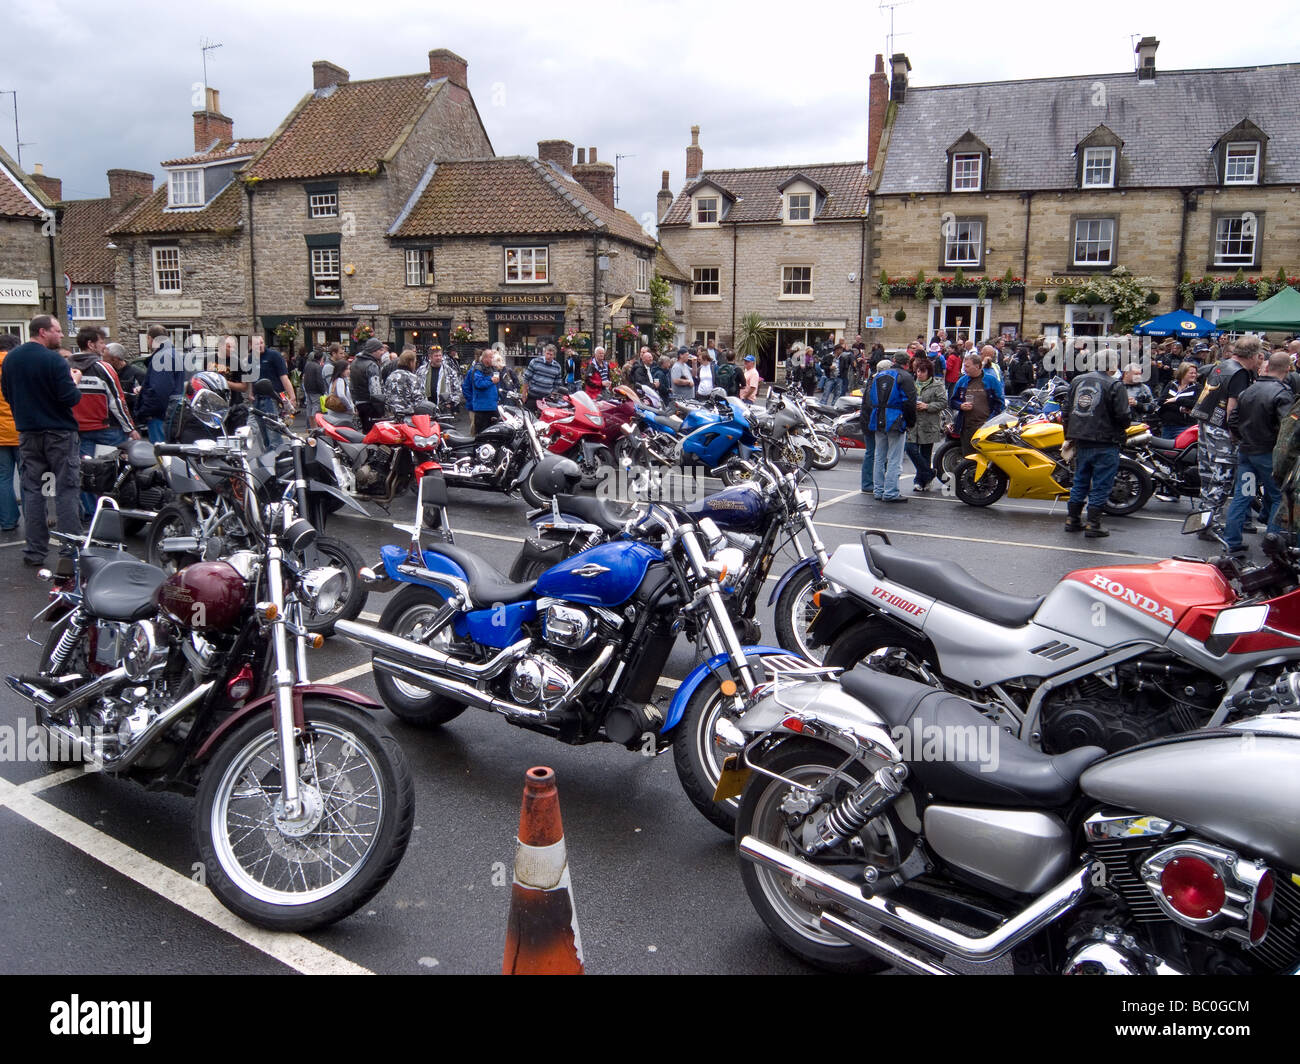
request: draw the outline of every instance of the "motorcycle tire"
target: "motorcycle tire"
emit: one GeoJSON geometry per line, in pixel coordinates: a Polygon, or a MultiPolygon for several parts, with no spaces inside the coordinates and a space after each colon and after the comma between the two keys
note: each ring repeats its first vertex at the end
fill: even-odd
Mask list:
{"type": "Polygon", "coordinates": [[[959,440],[943,439],[934,449],[930,463],[941,481],[946,481],[949,474],[953,474],[954,482],[957,470],[964,458],[959,440]]]}
{"type": "Polygon", "coordinates": [[[935,675],[940,675],[937,656],[931,644],[923,636],[905,631],[892,623],[876,619],[870,619],[850,624],[832,636],[823,658],[823,665],[849,670],[881,651],[891,651],[886,657],[877,660],[872,666],[895,675],[906,676],[919,682],[928,682],[921,670],[922,665],[935,675]]]}
{"type": "Polygon", "coordinates": [[[729,487],[749,482],[752,478],[752,473],[735,463],[730,462],[712,471],[712,475],[717,476],[725,487],[729,487]]]}
{"type": "Polygon", "coordinates": [[[1138,463],[1126,457],[1121,457],[1115,481],[1110,495],[1103,507],[1103,513],[1112,516],[1128,516],[1140,510],[1149,500],[1154,491],[1154,483],[1149,473],[1138,463]]]}
{"type": "Polygon", "coordinates": [[[819,433],[813,437],[814,448],[812,452],[811,463],[812,468],[823,471],[833,469],[839,462],[842,456],[842,450],[833,437],[819,433]]]}
{"type": "Polygon", "coordinates": [[[148,563],[170,574],[203,559],[200,552],[186,553],[164,552],[160,546],[164,539],[175,536],[190,536],[198,525],[198,518],[190,507],[180,503],[171,503],[161,508],[150,525],[145,541],[145,556],[148,563]]]}
{"type": "MultiPolygon", "coordinates": [[[[739,872],[748,897],[760,918],[785,949],[820,969],[843,974],[874,974],[890,968],[888,963],[821,929],[818,921],[826,903],[818,904],[815,893],[779,871],[742,859],[739,872]]],[[[866,779],[866,769],[856,762],[840,770],[845,758],[841,751],[813,741],[796,739],[785,742],[763,762],[765,769],[796,782],[815,787],[839,771],[836,798],[847,794],[866,779]]],[[[790,836],[788,814],[780,807],[793,789],[783,780],[754,772],[743,793],[737,814],[736,839],[750,836],[789,852],[795,851],[795,841],[790,836]]],[[[864,845],[844,857],[854,864],[873,864],[888,868],[900,864],[912,838],[891,809],[865,824],[857,836],[864,845]]]]}
{"type": "Polygon", "coordinates": [[[955,479],[955,492],[959,500],[968,505],[975,507],[985,507],[993,504],[1003,497],[1008,487],[1008,478],[1002,471],[992,466],[987,467],[983,476],[978,482],[974,479],[976,467],[974,461],[964,460],[958,468],[955,479]]]}
{"type": "MultiPolygon", "coordinates": [[[[380,699],[392,713],[405,723],[424,728],[439,727],[460,715],[468,707],[376,669],[373,674],[380,699]]],[[[386,632],[410,638],[413,629],[432,618],[446,602],[442,597],[430,589],[414,585],[408,585],[389,601],[377,625],[386,632]]],[[[438,649],[445,651],[448,647],[435,643],[438,649]]]]}
{"type": "Polygon", "coordinates": [[[806,472],[813,466],[813,453],[810,448],[798,447],[791,443],[786,442],[779,444],[764,444],[764,457],[785,472],[799,471],[806,472]]]}
{"type": "Polygon", "coordinates": [[[618,467],[613,452],[607,447],[603,445],[593,449],[590,460],[585,457],[578,462],[582,475],[579,485],[583,490],[594,490],[609,474],[604,470],[612,470],[618,467]]]}
{"type": "Polygon", "coordinates": [[[328,636],[333,634],[336,622],[342,619],[353,620],[361,613],[369,593],[360,578],[359,571],[363,563],[358,553],[347,542],[334,537],[318,535],[313,545],[304,552],[304,559],[308,565],[331,565],[343,570],[346,588],[334,610],[322,616],[309,609],[304,608],[304,626],[308,631],[328,636]],[[318,556],[319,560],[313,558],[312,551],[318,556]]]}
{"type": "Polygon", "coordinates": [[[702,681],[689,700],[682,718],[675,727],[672,742],[673,757],[679,780],[689,800],[710,822],[729,835],[734,833],[739,799],[715,802],[713,797],[721,772],[721,765],[727,753],[741,753],[741,747],[721,747],[716,740],[714,725],[722,711],[724,698],[720,690],[720,680],[712,673],[702,681]]]}
{"type": "Polygon", "coordinates": [[[543,493],[534,485],[533,480],[536,469],[520,484],[520,492],[527,505],[534,509],[549,508],[551,497],[543,493]]]}
{"type": "Polygon", "coordinates": [[[216,750],[205,769],[197,791],[193,831],[208,886],[224,906],[248,922],[271,930],[301,932],[331,924],[358,910],[387,883],[403,857],[414,824],[414,788],[408,764],[396,740],[383,733],[369,715],[338,703],[309,697],[304,701],[305,735],[311,739],[312,761],[304,761],[302,780],[309,813],[317,822],[304,834],[284,832],[274,812],[280,797],[279,740],[272,714],[259,714],[234,730],[216,750]],[[326,776],[331,781],[328,790],[318,782],[326,776]]]}
{"type": "Polygon", "coordinates": [[[821,663],[822,652],[809,645],[808,631],[818,611],[812,600],[813,594],[828,587],[828,583],[814,567],[805,567],[784,586],[775,604],[775,635],[778,646],[817,664],[821,663]]]}
{"type": "Polygon", "coordinates": [[[623,435],[614,443],[613,454],[617,468],[625,468],[649,465],[648,456],[643,453],[645,446],[641,440],[623,435]]]}

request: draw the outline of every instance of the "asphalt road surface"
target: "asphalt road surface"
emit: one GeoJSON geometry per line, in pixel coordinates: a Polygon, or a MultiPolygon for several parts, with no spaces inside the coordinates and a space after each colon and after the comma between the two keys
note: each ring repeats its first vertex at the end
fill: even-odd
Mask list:
{"type": "MultiPolygon", "coordinates": [[[[556,772],[587,971],[594,973],[785,973],[810,971],[771,939],[742,892],[732,840],[702,818],[681,792],[670,755],[651,759],[609,744],[574,748],[511,726],[499,717],[470,710],[439,731],[416,731],[383,712],[380,720],[403,745],[415,775],[417,822],[406,857],[389,884],[368,906],[332,927],[309,935],[268,935],[233,918],[192,878],[197,858],[191,835],[192,802],[180,796],[150,793],[129,782],[17,760],[0,763],[0,971],[7,973],[273,973],[277,972],[490,973],[500,970],[523,773],[532,765],[550,765],[556,772]]],[[[835,470],[817,475],[821,501],[816,521],[831,551],[869,527],[886,530],[896,544],[959,565],[986,583],[1019,595],[1044,594],[1069,570],[1209,552],[1206,545],[1179,533],[1188,505],[1154,501],[1132,519],[1109,519],[1110,538],[1089,540],[1063,532],[1064,506],[1006,500],[983,510],[937,494],[913,495],[910,476],[903,479],[908,505],[885,505],[859,494],[860,455],[850,452],[835,470]]],[[[0,658],[7,673],[33,668],[39,651],[27,639],[31,618],[45,602],[47,588],[20,561],[20,544],[12,532],[0,539],[0,658]]],[[[451,516],[458,543],[508,567],[526,530],[523,503],[503,496],[452,489],[451,516]]],[[[375,693],[366,653],[337,636],[311,657],[312,677],[375,693]]],[[[331,534],[345,536],[369,561],[382,543],[403,541],[388,521],[409,521],[414,507],[406,500],[390,516],[331,518],[331,534]]],[[[0,726],[31,722],[31,708],[6,688],[0,689],[0,726]]],[[[661,681],[669,689],[693,667],[693,648],[679,643],[661,681]]],[[[372,594],[362,619],[376,620],[385,600],[372,594]]],[[[774,565],[774,580],[795,559],[787,556],[774,565]]],[[[770,609],[759,617],[770,636],[770,609]]]]}

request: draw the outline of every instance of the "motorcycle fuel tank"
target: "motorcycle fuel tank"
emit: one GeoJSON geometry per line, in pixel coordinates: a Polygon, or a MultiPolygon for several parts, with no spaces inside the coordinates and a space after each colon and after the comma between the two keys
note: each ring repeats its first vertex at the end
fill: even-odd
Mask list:
{"type": "Polygon", "coordinates": [[[749,485],[736,485],[712,494],[697,502],[685,507],[685,511],[695,520],[708,516],[722,529],[737,531],[756,531],[761,529],[766,508],[763,497],[758,489],[749,485]]]}
{"type": "Polygon", "coordinates": [[[164,612],[180,626],[201,631],[225,629],[238,621],[247,590],[246,581],[234,567],[225,561],[194,563],[168,577],[160,589],[159,602],[164,612]]]}
{"type": "Polygon", "coordinates": [[[1228,729],[1174,736],[1114,754],[1089,767],[1081,776],[1080,788],[1092,798],[1114,806],[1164,818],[1221,843],[1276,862],[1290,873],[1300,869],[1300,737],[1261,733],[1267,722],[1260,720],[1258,730],[1236,732],[1228,729]]]}
{"type": "Polygon", "coordinates": [[[640,542],[613,542],[596,546],[563,561],[543,573],[537,582],[534,593],[538,597],[551,597],[589,605],[613,607],[623,604],[634,594],[644,578],[649,565],[664,558],[660,550],[640,542]]]}

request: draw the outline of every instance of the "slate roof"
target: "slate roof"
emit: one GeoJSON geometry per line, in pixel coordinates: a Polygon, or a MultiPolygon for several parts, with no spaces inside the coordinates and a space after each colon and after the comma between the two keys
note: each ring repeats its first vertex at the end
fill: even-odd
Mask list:
{"type": "Polygon", "coordinates": [[[1300,63],[1240,68],[1158,72],[1153,81],[1139,81],[1135,72],[930,87],[911,86],[896,110],[877,191],[882,194],[939,192],[947,190],[947,149],[969,129],[991,148],[985,191],[1077,188],[1075,146],[1093,129],[1103,123],[1123,140],[1118,187],[1219,185],[1212,152],[1217,141],[1243,119],[1251,119],[1268,137],[1262,183],[1300,182],[1300,123],[1297,119],[1297,91],[1300,87],[1300,63]]]}
{"type": "Polygon", "coordinates": [[[664,279],[685,284],[691,284],[691,278],[683,271],[660,245],[656,248],[655,274],[664,279]]]}
{"type": "Polygon", "coordinates": [[[253,156],[268,143],[269,138],[245,138],[232,141],[221,141],[210,151],[191,155],[186,157],[164,161],[161,165],[167,167],[194,165],[217,162],[227,159],[233,159],[253,156]]]}
{"type": "Polygon", "coordinates": [[[200,210],[166,210],[168,199],[167,185],[163,185],[137,207],[111,226],[110,234],[231,232],[238,228],[242,217],[243,185],[237,180],[232,182],[208,204],[200,210]]]}
{"type": "MultiPolygon", "coordinates": [[[[110,198],[66,201],[62,204],[62,245],[64,270],[74,284],[100,284],[111,285],[115,283],[115,253],[107,247],[109,240],[108,232],[116,219],[110,198]]],[[[134,204],[121,214],[126,215],[134,208],[134,204]]]]}
{"type": "Polygon", "coordinates": [[[246,175],[256,179],[296,179],[375,171],[405,138],[415,121],[446,83],[446,79],[433,79],[426,73],[342,83],[306,96],[262,153],[250,165],[246,175]]]}
{"type": "Polygon", "coordinates": [[[7,153],[0,149],[0,216],[11,217],[42,218],[46,209],[52,205],[47,196],[20,170],[15,162],[7,153]]]}
{"type": "Polygon", "coordinates": [[[438,163],[428,180],[416,189],[412,201],[388,233],[397,238],[426,236],[577,233],[598,230],[650,249],[656,243],[628,213],[607,206],[570,176],[532,157],[514,156],[438,163]]]}
{"type": "Polygon", "coordinates": [[[782,218],[782,186],[800,175],[825,188],[827,195],[815,217],[816,221],[854,219],[862,217],[868,206],[868,178],[865,161],[839,163],[738,169],[706,170],[685,186],[659,225],[690,224],[690,196],[699,183],[715,184],[733,200],[725,222],[780,222],[782,218]]]}

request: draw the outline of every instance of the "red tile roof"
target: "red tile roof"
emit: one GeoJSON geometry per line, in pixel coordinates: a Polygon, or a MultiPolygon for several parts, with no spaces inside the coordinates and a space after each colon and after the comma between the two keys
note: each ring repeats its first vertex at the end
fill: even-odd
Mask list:
{"type": "Polygon", "coordinates": [[[0,216],[13,217],[41,218],[51,203],[42,191],[30,182],[8,154],[0,150],[0,216]]]}
{"type": "Polygon", "coordinates": [[[189,156],[165,161],[160,165],[167,167],[190,165],[197,165],[231,159],[250,157],[254,155],[268,143],[269,138],[246,138],[233,141],[223,141],[210,151],[189,156]]]}
{"type": "Polygon", "coordinates": [[[782,220],[781,187],[794,177],[802,175],[825,189],[827,195],[815,219],[819,221],[861,218],[868,206],[868,179],[865,162],[842,163],[705,171],[683,189],[660,225],[686,225],[690,223],[691,193],[700,182],[715,185],[732,198],[730,209],[723,220],[727,222],[778,222],[782,220]]]}
{"type": "Polygon", "coordinates": [[[261,180],[310,178],[337,174],[373,172],[396,146],[446,82],[431,80],[428,73],[343,83],[307,96],[267,147],[250,165],[247,176],[261,180]]]}
{"type": "Polygon", "coordinates": [[[600,231],[650,249],[656,244],[627,212],[609,207],[570,177],[531,157],[497,157],[486,159],[440,163],[414,203],[389,233],[396,237],[447,235],[544,234],[600,231]]]}
{"type": "Polygon", "coordinates": [[[110,227],[109,233],[138,234],[154,233],[207,232],[213,233],[232,232],[238,228],[242,215],[243,185],[238,181],[233,181],[204,208],[197,210],[167,210],[167,186],[163,186],[142,202],[135,210],[128,213],[110,227]]]}
{"type": "MultiPolygon", "coordinates": [[[[115,254],[107,245],[109,241],[108,232],[119,216],[113,213],[111,199],[64,201],[61,233],[64,270],[74,284],[115,284],[115,254]]],[[[133,203],[121,216],[125,217],[134,207],[133,203]]]]}

